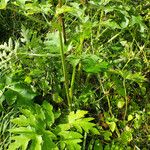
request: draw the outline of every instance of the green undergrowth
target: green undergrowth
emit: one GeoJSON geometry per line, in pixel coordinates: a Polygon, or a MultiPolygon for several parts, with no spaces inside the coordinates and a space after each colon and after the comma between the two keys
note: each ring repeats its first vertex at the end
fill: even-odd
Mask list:
{"type": "Polygon", "coordinates": [[[149,33],[150,3],[146,0],[141,1],[139,0],[88,0],[76,1],[66,0],[60,1],[46,0],[42,1],[34,0],[0,0],[0,34],[3,35],[0,39],[0,149],[3,150],[62,150],[113,150],[148,150],[150,147],[150,71],[149,61],[150,45],[149,33]]]}

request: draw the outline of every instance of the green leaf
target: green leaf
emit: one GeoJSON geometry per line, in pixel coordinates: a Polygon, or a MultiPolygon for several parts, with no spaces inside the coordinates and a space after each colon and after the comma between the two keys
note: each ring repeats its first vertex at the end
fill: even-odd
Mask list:
{"type": "Polygon", "coordinates": [[[114,122],[110,122],[109,125],[111,131],[114,132],[116,128],[116,123],[114,122]]]}
{"type": "Polygon", "coordinates": [[[80,60],[79,56],[71,55],[70,54],[67,58],[67,59],[72,66],[75,67],[79,64],[80,60]]]}
{"type": "Polygon", "coordinates": [[[21,126],[24,127],[29,125],[30,123],[28,119],[23,115],[21,115],[17,118],[15,118],[10,121],[13,122],[13,123],[19,125],[17,126],[21,126]]]}
{"type": "Polygon", "coordinates": [[[111,140],[110,138],[112,135],[112,133],[108,131],[105,131],[103,135],[105,140],[108,140],[106,141],[111,140]]]}
{"type": "Polygon", "coordinates": [[[56,32],[50,33],[51,32],[47,33],[44,43],[45,47],[44,49],[49,50],[49,52],[54,53],[60,53],[60,46],[59,33],[57,30],[56,32]]]}
{"type": "Polygon", "coordinates": [[[78,119],[82,118],[89,112],[81,110],[77,110],[77,112],[75,114],[74,112],[70,112],[70,113],[68,117],[69,124],[70,123],[71,123],[78,119]]]}
{"type": "Polygon", "coordinates": [[[138,24],[140,27],[140,32],[145,32],[143,31],[147,28],[146,27],[144,24],[141,16],[132,16],[131,20],[131,24],[133,27],[134,24],[138,24]]]}
{"type": "Polygon", "coordinates": [[[16,100],[17,102],[17,104],[20,105],[27,104],[31,104],[33,99],[36,95],[37,94],[33,92],[31,88],[25,85],[18,83],[19,84],[14,84],[10,86],[9,85],[8,91],[4,94],[6,94],[5,96],[7,101],[11,104],[15,102],[16,100]]]}
{"type": "Polygon", "coordinates": [[[26,43],[28,44],[30,41],[32,34],[31,35],[30,30],[25,28],[26,27],[22,25],[21,28],[21,34],[22,38],[21,36],[21,42],[26,43]]]}
{"type": "Polygon", "coordinates": [[[72,131],[62,131],[58,134],[65,139],[79,139],[83,137],[80,133],[72,131]]]}
{"type": "Polygon", "coordinates": [[[125,21],[121,22],[120,26],[123,28],[126,28],[129,24],[129,20],[126,16],[125,19],[125,21]]]}
{"type": "MultiPolygon", "coordinates": [[[[95,118],[88,117],[90,118],[84,118],[84,116],[89,112],[81,110],[80,110],[79,109],[76,113],[72,112],[71,111],[68,117],[68,121],[70,122],[68,122],[70,125],[70,127],[74,126],[77,130],[78,131],[81,133],[82,133],[82,128],[85,132],[89,133],[88,132],[94,128],[95,124],[90,122],[91,121],[95,118]]],[[[98,132],[95,130],[92,131],[95,131],[96,135],[98,132]]]]}
{"type": "Polygon", "coordinates": [[[75,149],[80,150],[81,148],[81,146],[77,143],[81,143],[82,142],[81,137],[82,139],[82,135],[80,133],[72,131],[63,131],[59,133],[60,137],[61,137],[61,141],[63,141],[60,143],[65,143],[65,144],[67,148],[67,149],[72,150],[77,150],[75,149]]]}
{"type": "Polygon", "coordinates": [[[130,121],[134,118],[133,117],[132,115],[128,115],[128,121],[130,121]]]}
{"type": "Polygon", "coordinates": [[[33,140],[32,141],[30,149],[33,150],[42,150],[42,140],[43,142],[42,137],[41,135],[36,135],[35,139],[33,140]]]}
{"type": "Polygon", "coordinates": [[[94,150],[103,150],[103,146],[100,140],[96,140],[94,144],[94,150]]]}
{"type": "Polygon", "coordinates": [[[117,69],[119,70],[115,69],[117,70],[110,70],[111,73],[117,74],[121,76],[125,79],[131,80],[136,82],[139,83],[146,81],[146,79],[141,73],[141,72],[134,73],[134,74],[130,71],[125,70],[121,70],[117,69]]]}
{"type": "Polygon", "coordinates": [[[0,5],[0,9],[6,9],[7,4],[9,0],[1,0],[0,5]]]}
{"type": "Polygon", "coordinates": [[[5,99],[5,95],[4,97],[3,92],[2,94],[0,89],[0,113],[2,109],[3,111],[3,102],[5,99]]]}
{"type": "Polygon", "coordinates": [[[56,139],[56,137],[52,132],[48,131],[47,131],[43,134],[42,138],[43,140],[42,149],[45,150],[52,149],[52,150],[57,147],[56,146],[56,145],[53,141],[53,139],[56,139]]]}
{"type": "Polygon", "coordinates": [[[121,29],[121,27],[114,21],[111,20],[113,19],[108,19],[107,21],[103,21],[102,25],[108,27],[112,28],[113,30],[116,29],[121,29]]]}
{"type": "Polygon", "coordinates": [[[69,124],[60,124],[59,126],[58,124],[58,128],[62,131],[65,131],[70,129],[71,127],[71,125],[69,124]]]}
{"type": "Polygon", "coordinates": [[[8,148],[8,150],[15,150],[21,147],[23,149],[21,150],[26,150],[30,140],[31,140],[31,139],[23,135],[19,136],[13,136],[11,139],[15,142],[11,142],[8,148]]]}
{"type": "Polygon", "coordinates": [[[69,12],[73,12],[75,10],[71,7],[66,5],[64,5],[60,8],[58,7],[57,6],[55,15],[57,16],[64,13],[69,12]]]}
{"type": "MultiPolygon", "coordinates": [[[[14,124],[18,125],[20,127],[13,128],[9,130],[9,132],[15,134],[12,137],[18,136],[18,138],[24,136],[30,140],[30,143],[29,148],[32,150],[41,150],[42,148],[47,149],[49,148],[54,150],[58,150],[53,140],[57,140],[57,138],[55,134],[48,130],[46,130],[47,126],[50,128],[50,127],[54,122],[54,116],[53,111],[52,113],[53,107],[47,102],[45,100],[41,106],[37,104],[34,105],[30,107],[27,108],[29,109],[23,109],[19,110],[24,114],[18,117],[11,120],[14,124]]],[[[14,144],[15,147],[21,147],[21,145],[18,145],[16,140],[13,144],[13,145],[10,145],[10,149],[14,144]]]]}
{"type": "Polygon", "coordinates": [[[58,93],[54,93],[53,96],[53,101],[57,103],[62,103],[63,101],[63,100],[59,95],[58,93]]]}
{"type": "Polygon", "coordinates": [[[117,107],[121,109],[121,107],[122,109],[125,103],[124,100],[119,100],[117,103],[117,107]]]}
{"type": "Polygon", "coordinates": [[[8,104],[11,105],[15,103],[17,99],[17,95],[16,92],[10,89],[9,89],[4,93],[5,97],[5,98],[8,104]]]}
{"type": "Polygon", "coordinates": [[[125,144],[126,144],[132,140],[133,138],[132,137],[132,133],[129,131],[124,131],[121,135],[121,141],[125,144]]]}
{"type": "Polygon", "coordinates": [[[140,72],[133,74],[129,72],[128,73],[126,77],[126,79],[128,79],[136,82],[139,83],[146,81],[146,78],[140,73],[142,72],[140,72]]]}
{"type": "Polygon", "coordinates": [[[86,55],[82,57],[82,61],[83,69],[84,70],[89,73],[98,73],[102,71],[105,71],[103,70],[108,68],[108,63],[104,61],[101,60],[98,56],[94,55],[90,54],[92,55],[86,55]]]}
{"type": "Polygon", "coordinates": [[[23,133],[21,134],[26,133],[31,133],[31,134],[35,132],[30,128],[24,127],[17,127],[19,128],[15,128],[9,129],[9,132],[19,134],[23,133]]]}
{"type": "Polygon", "coordinates": [[[30,76],[26,76],[25,80],[24,81],[29,84],[32,82],[32,78],[30,76]]]}
{"type": "Polygon", "coordinates": [[[54,122],[54,115],[52,109],[53,111],[53,107],[46,101],[44,101],[42,105],[45,110],[45,112],[46,120],[45,120],[48,126],[51,126],[54,122]]]}

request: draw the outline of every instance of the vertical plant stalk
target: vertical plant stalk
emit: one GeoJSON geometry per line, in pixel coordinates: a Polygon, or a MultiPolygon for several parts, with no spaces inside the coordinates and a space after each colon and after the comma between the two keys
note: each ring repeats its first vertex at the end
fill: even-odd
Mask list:
{"type": "Polygon", "coordinates": [[[99,25],[97,33],[97,38],[100,34],[101,30],[101,25],[104,13],[104,12],[105,11],[101,10],[100,19],[99,21],[99,25]]]}
{"type": "MultiPolygon", "coordinates": [[[[69,108],[69,111],[71,111],[71,100],[69,94],[69,90],[68,81],[69,81],[67,76],[66,61],[65,63],[64,48],[63,42],[62,31],[62,17],[60,14],[59,19],[59,23],[61,28],[59,28],[59,32],[60,46],[61,59],[62,63],[63,73],[65,81],[65,87],[67,99],[68,104],[69,108]]],[[[62,5],[62,0],[59,0],[58,6],[61,7],[62,5]]]]}
{"type": "MultiPolygon", "coordinates": [[[[66,33],[64,19],[64,14],[60,14],[59,17],[59,22],[61,26],[63,35],[64,44],[66,44],[66,33]]],[[[62,0],[59,0],[58,7],[61,8],[62,6],[62,0]]]]}
{"type": "MultiPolygon", "coordinates": [[[[106,96],[107,102],[108,104],[109,112],[112,118],[114,116],[112,112],[112,110],[110,100],[107,93],[104,88],[101,80],[100,75],[98,75],[98,78],[103,92],[106,96]]],[[[118,128],[116,124],[116,128],[115,128],[117,136],[120,137],[120,133],[118,128]]]]}
{"type": "Polygon", "coordinates": [[[63,35],[64,43],[65,45],[67,41],[66,38],[66,32],[65,28],[64,15],[62,13],[61,19],[62,29],[63,35]]]}
{"type": "Polygon", "coordinates": [[[73,95],[73,90],[75,81],[76,67],[75,65],[73,68],[73,69],[71,82],[70,93],[70,97],[72,103],[73,95]]]}
{"type": "Polygon", "coordinates": [[[86,149],[86,145],[87,133],[85,131],[84,136],[84,138],[82,150],[85,150],[86,149]]]}
{"type": "Polygon", "coordinates": [[[123,84],[125,97],[125,108],[124,119],[125,121],[127,113],[128,107],[128,101],[126,88],[126,84],[125,83],[126,79],[123,79],[123,84]]]}
{"type": "Polygon", "coordinates": [[[101,80],[99,74],[98,77],[102,90],[106,97],[108,105],[109,112],[112,118],[113,114],[112,112],[110,100],[107,93],[104,88],[101,80]]]}

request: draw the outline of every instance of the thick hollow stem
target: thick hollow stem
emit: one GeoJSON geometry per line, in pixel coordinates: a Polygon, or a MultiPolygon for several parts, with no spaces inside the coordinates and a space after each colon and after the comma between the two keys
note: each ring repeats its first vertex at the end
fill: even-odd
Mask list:
{"type": "MultiPolygon", "coordinates": [[[[65,59],[64,52],[64,48],[62,34],[62,16],[59,16],[59,23],[61,27],[60,29],[59,27],[59,32],[60,46],[61,59],[62,63],[63,72],[65,83],[65,87],[67,99],[69,108],[69,111],[71,111],[71,100],[69,94],[69,90],[68,81],[67,72],[65,59]]],[[[63,6],[62,5],[62,0],[59,0],[59,7],[63,6]]]]}
{"type": "MultiPolygon", "coordinates": [[[[60,14],[59,16],[59,20],[62,30],[63,37],[64,43],[65,45],[67,41],[66,40],[66,33],[64,19],[64,14],[60,14]]],[[[58,6],[61,7],[62,7],[62,0],[59,0],[58,6]]]]}

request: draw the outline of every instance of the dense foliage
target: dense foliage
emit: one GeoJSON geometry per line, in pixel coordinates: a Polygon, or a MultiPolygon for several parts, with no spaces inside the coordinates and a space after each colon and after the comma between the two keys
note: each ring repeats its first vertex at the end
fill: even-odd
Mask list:
{"type": "Polygon", "coordinates": [[[1,0],[0,3],[0,94],[0,149],[3,150],[59,150],[81,150],[79,149],[88,150],[146,150],[150,149],[150,68],[149,64],[150,42],[150,3],[146,0],[79,0],[74,1],[68,0],[59,1],[47,0],[1,0]]]}

